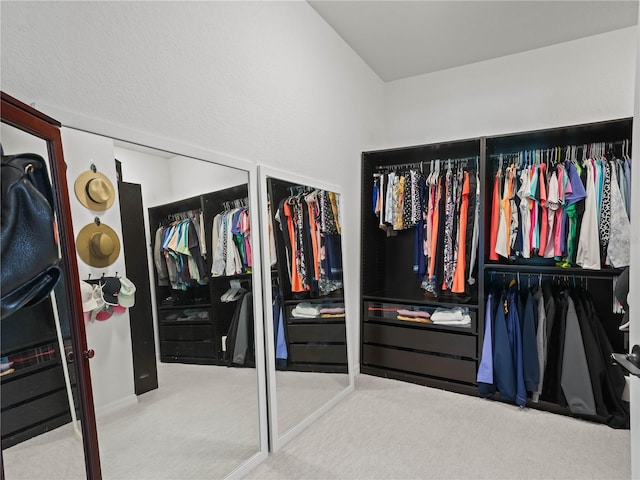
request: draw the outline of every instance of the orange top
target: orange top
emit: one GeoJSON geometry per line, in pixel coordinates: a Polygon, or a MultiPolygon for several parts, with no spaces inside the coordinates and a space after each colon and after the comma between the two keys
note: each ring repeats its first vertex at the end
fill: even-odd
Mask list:
{"type": "Polygon", "coordinates": [[[498,260],[499,257],[495,250],[497,241],[497,236],[499,224],[500,198],[499,195],[501,171],[499,169],[495,175],[492,200],[491,215],[490,240],[490,245],[489,260],[498,260]]]}
{"type": "Polygon", "coordinates": [[[442,178],[439,178],[438,183],[437,189],[436,200],[434,207],[433,220],[432,232],[431,237],[431,254],[429,266],[429,279],[433,278],[435,270],[436,256],[436,251],[438,236],[439,212],[439,205],[442,194],[442,178]]]}
{"type": "Polygon", "coordinates": [[[293,219],[292,217],[293,213],[289,204],[285,200],[284,205],[284,212],[287,219],[287,226],[291,248],[291,290],[294,292],[300,292],[305,290],[302,284],[302,279],[298,273],[297,264],[297,252],[295,238],[295,234],[293,226],[293,219]]]}

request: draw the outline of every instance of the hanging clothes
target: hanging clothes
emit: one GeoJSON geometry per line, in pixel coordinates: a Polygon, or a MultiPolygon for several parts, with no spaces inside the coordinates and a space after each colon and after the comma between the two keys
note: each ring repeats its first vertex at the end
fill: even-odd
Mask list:
{"type": "MultiPolygon", "coordinates": [[[[249,208],[242,206],[230,207],[232,202],[228,202],[228,207],[214,217],[212,224],[212,233],[211,252],[213,252],[211,276],[231,276],[251,272],[252,266],[250,219],[249,208]]],[[[236,205],[240,205],[247,200],[234,201],[236,205]]]]}
{"type": "MultiPolygon", "coordinates": [[[[287,265],[292,292],[299,294],[305,293],[312,296],[325,295],[342,288],[342,268],[341,225],[339,211],[339,196],[334,193],[321,190],[311,190],[284,198],[280,203],[275,217],[284,240],[287,265]]],[[[378,213],[393,216],[394,208],[384,213],[382,197],[387,198],[382,184],[378,182],[378,191],[375,203],[378,213]]],[[[378,177],[377,182],[383,181],[378,177]]]]}
{"type": "Polygon", "coordinates": [[[600,143],[578,147],[566,147],[564,161],[557,163],[555,159],[561,156],[560,149],[526,151],[507,155],[509,161],[502,167],[504,156],[500,156],[500,164],[493,178],[493,193],[491,205],[491,222],[489,236],[489,261],[530,259],[533,264],[539,263],[538,256],[564,267],[575,265],[590,269],[600,269],[604,266],[623,267],[629,264],[630,223],[627,206],[630,184],[627,180],[627,164],[630,173],[630,161],[618,159],[600,143]],[[583,160],[578,160],[578,149],[582,149],[583,160]]]}
{"type": "Polygon", "coordinates": [[[153,252],[154,263],[157,272],[158,286],[169,286],[174,289],[186,290],[190,286],[207,283],[208,275],[206,271],[205,262],[201,250],[201,240],[199,235],[200,227],[196,220],[201,212],[190,212],[182,214],[176,214],[181,220],[168,219],[157,229],[154,237],[153,252]]]}
{"type": "Polygon", "coordinates": [[[525,405],[528,398],[534,403],[540,399],[566,407],[575,415],[607,424],[614,428],[629,428],[629,405],[621,399],[626,383],[621,370],[612,365],[609,359],[612,352],[611,345],[593,303],[592,296],[582,287],[552,286],[549,282],[525,291],[525,305],[513,281],[505,291],[491,291],[487,298],[485,318],[485,335],[477,377],[480,396],[489,397],[497,391],[501,396],[521,406],[525,405]]]}

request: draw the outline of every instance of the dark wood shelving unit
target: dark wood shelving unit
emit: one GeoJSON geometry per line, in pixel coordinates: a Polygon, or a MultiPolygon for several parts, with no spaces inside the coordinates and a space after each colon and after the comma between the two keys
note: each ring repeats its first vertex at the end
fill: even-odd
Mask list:
{"type": "MultiPolygon", "coordinates": [[[[522,259],[489,261],[490,210],[492,189],[498,154],[532,149],[603,142],[615,142],[632,137],[632,119],[617,120],[490,137],[366,152],[362,153],[361,228],[361,373],[401,380],[479,397],[476,380],[485,328],[486,294],[492,280],[507,276],[533,282],[533,278],[554,277],[587,286],[614,350],[624,350],[624,334],[618,331],[619,315],[611,313],[613,293],[612,280],[624,269],[606,268],[594,270],[572,266],[568,268],[557,266],[554,260],[540,259],[529,261],[522,259]],[[397,236],[389,237],[378,227],[379,220],[372,210],[373,174],[383,167],[411,164],[426,167],[435,159],[450,159],[479,156],[480,208],[477,270],[473,274],[476,281],[467,298],[426,296],[420,288],[420,281],[412,271],[414,231],[397,231],[397,236]],[[411,307],[419,309],[465,307],[474,315],[470,328],[404,321],[375,315],[367,310],[369,305],[376,302],[385,307],[411,307]]],[[[529,402],[528,407],[573,416],[568,407],[542,401],[535,403],[529,402]]]]}
{"type": "Polygon", "coordinates": [[[378,219],[371,207],[373,173],[384,167],[412,164],[428,169],[432,160],[479,157],[478,170],[483,161],[483,138],[362,153],[362,222],[361,307],[362,311],[361,332],[361,372],[470,394],[474,389],[476,371],[479,358],[478,340],[479,306],[483,285],[482,275],[475,274],[476,283],[468,288],[464,295],[442,292],[438,296],[426,295],[420,286],[421,282],[413,272],[414,229],[398,231],[396,236],[388,237],[378,226],[378,219]],[[453,326],[414,322],[382,317],[367,309],[373,304],[392,309],[419,307],[431,312],[438,308],[467,307],[472,320],[469,326],[453,326]]]}
{"type": "MultiPolygon", "coordinates": [[[[204,261],[207,274],[206,283],[192,286],[184,290],[174,290],[167,286],[158,286],[157,271],[154,283],[156,291],[160,345],[160,361],[165,362],[220,365],[227,365],[223,343],[223,337],[227,336],[236,306],[236,302],[225,303],[220,301],[220,297],[229,287],[229,281],[236,279],[242,281],[244,289],[251,290],[252,273],[245,273],[234,275],[213,276],[209,274],[214,252],[209,252],[204,261]],[[199,311],[207,314],[200,317],[187,316],[182,320],[172,315],[185,311],[199,311]],[[175,296],[178,300],[175,304],[163,303],[164,299],[175,296]]],[[[213,220],[216,215],[224,210],[224,203],[248,196],[248,185],[244,184],[149,208],[149,220],[151,228],[151,238],[155,238],[155,231],[160,223],[170,215],[191,210],[202,210],[204,219],[205,243],[211,245],[213,220]]],[[[244,366],[254,366],[252,363],[244,366]]]]}
{"type": "Polygon", "coordinates": [[[277,207],[282,200],[290,195],[289,187],[298,187],[297,184],[269,177],[267,181],[268,196],[273,206],[272,218],[278,263],[276,269],[272,270],[272,278],[277,279],[278,286],[283,306],[284,332],[288,355],[286,370],[296,371],[332,373],[347,373],[346,318],[304,318],[294,317],[291,312],[294,307],[301,303],[321,304],[344,303],[344,297],[332,295],[317,297],[307,296],[292,292],[286,261],[285,241],[278,227],[275,217],[277,207]]]}

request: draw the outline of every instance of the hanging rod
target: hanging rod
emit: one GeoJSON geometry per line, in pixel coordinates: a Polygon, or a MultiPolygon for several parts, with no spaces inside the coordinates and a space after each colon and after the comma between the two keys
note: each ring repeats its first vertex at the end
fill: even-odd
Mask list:
{"type": "Polygon", "coordinates": [[[179,219],[180,220],[185,220],[191,218],[191,216],[201,213],[201,209],[194,209],[190,210],[176,213],[172,213],[167,215],[166,218],[167,219],[174,221],[179,219]]]}
{"type": "Polygon", "coordinates": [[[446,165],[448,161],[454,164],[459,164],[471,161],[478,163],[479,159],[479,156],[470,156],[472,157],[450,158],[441,158],[424,161],[410,163],[387,165],[380,165],[374,167],[377,172],[386,171],[413,169],[419,169],[423,171],[426,164],[431,169],[434,163],[435,162],[440,162],[440,165],[446,165]]]}
{"type": "Polygon", "coordinates": [[[626,140],[621,140],[610,142],[605,141],[601,142],[592,142],[583,144],[560,146],[557,145],[552,147],[538,148],[524,148],[520,150],[508,152],[489,154],[490,159],[497,159],[501,156],[517,156],[524,152],[544,152],[553,150],[559,148],[563,154],[567,149],[574,148],[582,150],[586,148],[589,148],[593,145],[603,144],[605,147],[626,146],[630,149],[631,143],[627,138],[626,140]]]}
{"type": "Polygon", "coordinates": [[[603,275],[591,274],[583,274],[576,271],[551,273],[549,272],[515,271],[493,270],[486,270],[490,277],[497,278],[504,278],[515,279],[519,277],[538,278],[545,277],[559,279],[573,279],[571,278],[581,279],[612,280],[618,277],[622,272],[613,271],[603,275]]]}

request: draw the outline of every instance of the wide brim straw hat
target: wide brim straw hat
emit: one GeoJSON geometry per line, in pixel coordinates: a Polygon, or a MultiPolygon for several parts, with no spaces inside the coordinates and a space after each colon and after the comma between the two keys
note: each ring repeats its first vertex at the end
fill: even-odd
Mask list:
{"type": "Polygon", "coordinates": [[[79,256],[88,265],[99,268],[104,268],[114,263],[119,256],[121,247],[119,238],[115,231],[109,226],[102,223],[94,222],[83,227],[78,234],[76,240],[76,248],[79,256]]]}
{"type": "Polygon", "coordinates": [[[87,208],[94,211],[104,211],[108,209],[113,205],[115,198],[115,190],[113,184],[106,175],[96,171],[89,170],[79,175],[74,184],[74,188],[76,196],[80,203],[87,208]]]}

